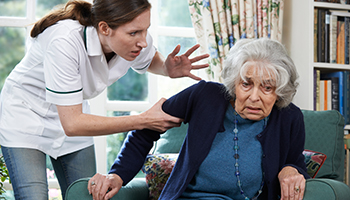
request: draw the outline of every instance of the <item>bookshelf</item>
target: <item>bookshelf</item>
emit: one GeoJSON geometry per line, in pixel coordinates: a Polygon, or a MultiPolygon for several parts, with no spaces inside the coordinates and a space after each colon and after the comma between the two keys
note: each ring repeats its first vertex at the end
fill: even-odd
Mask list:
{"type": "MultiPolygon", "coordinates": [[[[300,77],[299,80],[300,84],[296,95],[293,102],[302,109],[313,110],[314,108],[314,70],[317,69],[322,72],[335,71],[350,71],[350,64],[335,64],[318,62],[314,62],[314,8],[323,8],[345,10],[350,10],[350,5],[320,2],[314,2],[314,0],[285,0],[284,8],[283,33],[282,43],[286,46],[287,51],[295,63],[300,77]]],[[[347,184],[350,185],[350,149],[347,148],[345,178],[347,184]]],[[[350,131],[350,124],[348,124],[344,127],[344,131],[350,131]]]]}
{"type": "MultiPolygon", "coordinates": [[[[322,8],[334,10],[343,10],[347,11],[350,10],[350,5],[322,2],[315,2],[312,0],[304,1],[306,0],[285,0],[284,11],[284,18],[283,35],[282,42],[286,47],[289,54],[295,62],[300,78],[299,80],[300,84],[299,88],[294,100],[294,103],[302,109],[314,110],[314,70],[317,69],[321,71],[321,73],[325,72],[344,71],[350,71],[350,64],[337,64],[318,62],[314,62],[314,8],[322,8]]],[[[350,130],[350,125],[346,125],[346,129],[350,130]]]]}

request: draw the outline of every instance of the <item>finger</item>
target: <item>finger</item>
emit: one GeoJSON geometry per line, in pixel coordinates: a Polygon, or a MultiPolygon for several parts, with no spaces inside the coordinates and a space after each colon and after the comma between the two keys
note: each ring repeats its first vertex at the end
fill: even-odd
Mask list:
{"type": "MultiPolygon", "coordinates": [[[[100,189],[99,192],[99,199],[105,199],[105,197],[110,186],[110,185],[108,182],[107,184],[103,184],[100,189]]],[[[105,181],[104,183],[106,183],[105,181]]]]}
{"type": "Polygon", "coordinates": [[[192,65],[192,69],[200,69],[204,68],[209,67],[209,64],[202,64],[200,65],[192,65]]]}
{"type": "Polygon", "coordinates": [[[91,178],[88,182],[88,189],[90,195],[91,193],[91,178]]]}
{"type": "Polygon", "coordinates": [[[281,187],[281,200],[284,200],[287,192],[286,193],[285,188],[282,184],[281,187]]]}
{"type": "Polygon", "coordinates": [[[175,57],[179,52],[181,48],[180,44],[179,46],[178,44],[174,49],[168,56],[175,57]]]}
{"type": "Polygon", "coordinates": [[[291,193],[294,193],[294,189],[293,186],[290,185],[286,183],[284,183],[283,185],[282,183],[281,194],[281,200],[289,200],[291,193]]]}
{"type": "Polygon", "coordinates": [[[92,194],[92,186],[95,185],[95,181],[91,178],[88,182],[88,186],[89,194],[92,194]]]}
{"type": "Polygon", "coordinates": [[[197,56],[193,58],[190,59],[191,64],[192,63],[195,63],[196,62],[204,59],[209,57],[211,55],[207,54],[202,54],[204,55],[197,56]]]}
{"type": "Polygon", "coordinates": [[[99,200],[99,194],[98,193],[99,189],[97,189],[97,185],[93,185],[92,187],[91,185],[92,190],[91,195],[92,193],[93,200],[99,200]]]}
{"type": "Polygon", "coordinates": [[[162,97],[161,99],[160,97],[160,99],[157,103],[163,104],[167,99],[162,97]]]}
{"type": "Polygon", "coordinates": [[[104,199],[107,200],[111,199],[111,198],[117,194],[119,192],[120,188],[114,188],[106,194],[104,199]]]}
{"type": "Polygon", "coordinates": [[[300,184],[300,190],[299,195],[297,200],[302,199],[303,199],[305,190],[305,179],[304,179],[300,182],[299,186],[300,184]]]}
{"type": "Polygon", "coordinates": [[[193,46],[188,50],[186,51],[184,55],[188,57],[196,50],[201,46],[198,44],[197,44],[193,46]]]}
{"type": "Polygon", "coordinates": [[[202,80],[200,77],[196,76],[191,73],[187,76],[190,78],[194,79],[194,80],[198,81],[202,80]]]}
{"type": "Polygon", "coordinates": [[[170,114],[165,113],[167,116],[166,120],[170,123],[172,123],[177,124],[182,123],[183,119],[169,115],[170,114]]]}

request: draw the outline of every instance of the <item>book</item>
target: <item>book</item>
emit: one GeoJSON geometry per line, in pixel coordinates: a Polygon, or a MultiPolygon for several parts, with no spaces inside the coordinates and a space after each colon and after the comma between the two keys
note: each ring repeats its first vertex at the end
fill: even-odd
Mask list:
{"type": "Polygon", "coordinates": [[[324,110],[332,110],[332,86],[331,88],[332,81],[330,80],[325,80],[324,96],[325,100],[323,101],[325,101],[324,106],[324,110]]]}
{"type": "Polygon", "coordinates": [[[317,31],[318,23],[318,9],[316,8],[314,8],[314,62],[317,62],[318,58],[317,60],[317,53],[318,45],[317,47],[318,41],[318,29],[317,31]]]}
{"type": "Polygon", "coordinates": [[[319,84],[320,88],[319,86],[320,91],[319,94],[319,98],[320,106],[319,111],[323,111],[324,109],[324,101],[325,97],[324,99],[325,94],[324,96],[325,86],[325,80],[320,80],[320,86],[319,84]]]}
{"type": "Polygon", "coordinates": [[[331,80],[333,76],[338,78],[338,97],[339,105],[338,110],[344,117],[344,97],[343,92],[344,94],[344,89],[346,90],[348,89],[344,88],[344,71],[336,71],[338,72],[325,73],[321,73],[321,80],[331,80]]]}
{"type": "Polygon", "coordinates": [[[315,74],[314,81],[314,110],[320,110],[320,70],[314,70],[314,76],[315,74]]]}
{"type": "Polygon", "coordinates": [[[345,64],[349,64],[349,29],[350,17],[344,17],[344,35],[345,33],[344,39],[345,37],[344,42],[344,62],[345,64]]]}
{"type": "Polygon", "coordinates": [[[350,12],[346,10],[336,10],[330,9],[329,12],[331,12],[332,15],[341,16],[346,17],[350,17],[350,12]]]}
{"type": "Polygon", "coordinates": [[[339,16],[338,19],[338,23],[337,40],[337,63],[340,64],[345,64],[345,28],[344,17],[339,16]]]}
{"type": "Polygon", "coordinates": [[[345,123],[346,124],[350,124],[350,88],[350,71],[344,71],[343,80],[343,98],[344,110],[343,115],[345,123]]]}
{"type": "Polygon", "coordinates": [[[325,24],[324,41],[324,62],[329,63],[330,63],[330,31],[330,18],[331,12],[327,10],[325,10],[325,24]]]}
{"type": "Polygon", "coordinates": [[[318,12],[317,17],[318,15],[317,21],[318,25],[317,30],[318,31],[317,36],[317,62],[324,62],[325,60],[325,9],[318,9],[318,12]]]}
{"type": "Polygon", "coordinates": [[[337,19],[338,19],[337,15],[330,14],[330,35],[329,39],[330,59],[330,63],[336,63],[337,61],[337,19]]]}
{"type": "Polygon", "coordinates": [[[331,95],[330,100],[331,98],[331,110],[338,110],[339,112],[339,78],[337,77],[331,77],[331,81],[330,79],[331,85],[331,95]]]}

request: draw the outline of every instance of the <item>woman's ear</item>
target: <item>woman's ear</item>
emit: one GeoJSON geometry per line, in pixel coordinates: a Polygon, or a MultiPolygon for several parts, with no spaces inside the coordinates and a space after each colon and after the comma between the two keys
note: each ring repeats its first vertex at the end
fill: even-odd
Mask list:
{"type": "Polygon", "coordinates": [[[106,22],[102,21],[101,20],[98,24],[98,29],[99,33],[105,35],[106,37],[109,33],[110,28],[106,22]]]}

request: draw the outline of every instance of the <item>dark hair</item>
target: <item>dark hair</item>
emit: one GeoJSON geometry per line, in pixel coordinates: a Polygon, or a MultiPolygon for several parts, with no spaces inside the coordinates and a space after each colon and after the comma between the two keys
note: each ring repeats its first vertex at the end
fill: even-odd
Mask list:
{"type": "Polygon", "coordinates": [[[54,10],[49,13],[37,22],[35,23],[33,28],[31,31],[31,37],[37,37],[41,33],[48,27],[56,23],[61,20],[68,19],[78,20],[81,25],[88,26],[94,26],[97,30],[98,26],[98,23],[102,21],[106,22],[110,28],[114,29],[121,25],[122,25],[131,21],[146,10],[151,8],[151,4],[146,0],[94,0],[92,4],[82,0],[71,0],[63,7],[54,10]]]}

